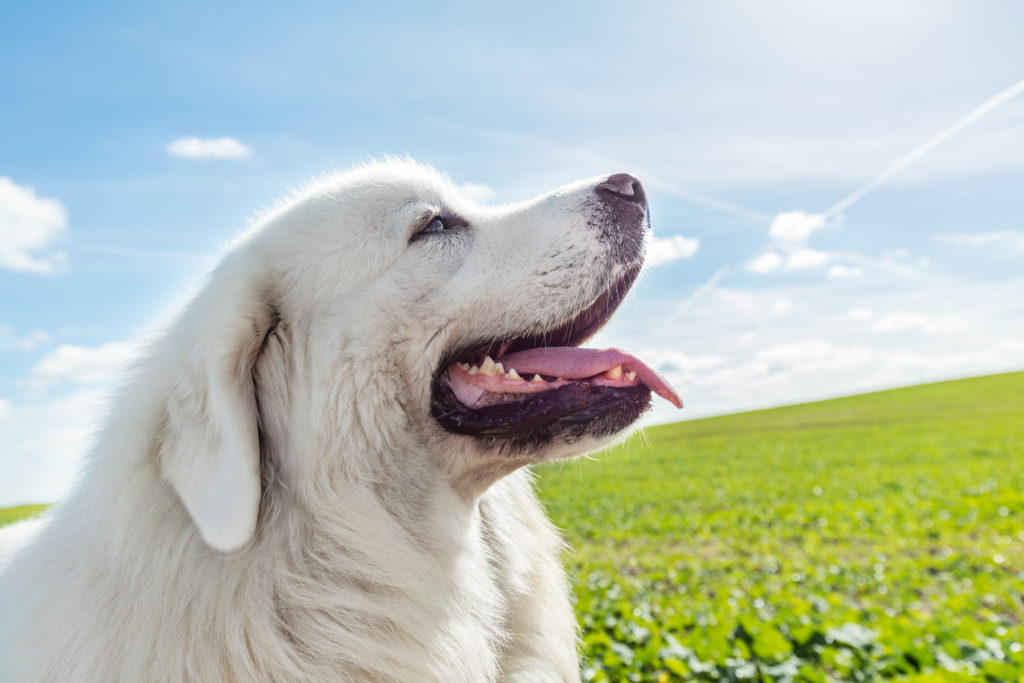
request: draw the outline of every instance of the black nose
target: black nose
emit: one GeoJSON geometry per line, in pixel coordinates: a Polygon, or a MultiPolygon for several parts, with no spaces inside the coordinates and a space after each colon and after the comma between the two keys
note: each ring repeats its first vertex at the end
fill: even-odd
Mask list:
{"type": "Polygon", "coordinates": [[[635,177],[626,173],[619,173],[610,176],[596,188],[597,193],[607,196],[611,195],[617,198],[637,204],[646,211],[647,203],[646,193],[640,181],[635,177]]]}

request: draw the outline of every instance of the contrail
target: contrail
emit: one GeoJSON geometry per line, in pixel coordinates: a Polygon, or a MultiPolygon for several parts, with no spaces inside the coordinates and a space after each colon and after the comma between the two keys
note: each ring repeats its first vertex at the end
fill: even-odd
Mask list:
{"type": "Polygon", "coordinates": [[[770,222],[773,217],[769,214],[726,201],[681,189],[657,177],[645,170],[642,174],[647,185],[657,188],[680,199],[707,207],[760,221],[770,222]]]}
{"type": "Polygon", "coordinates": [[[826,220],[837,215],[886,182],[903,169],[933,149],[1009,100],[1024,92],[1024,80],[1021,80],[988,100],[949,127],[939,133],[893,163],[876,177],[841,200],[822,214],[826,220]]]}
{"type": "MultiPolygon", "coordinates": [[[[599,162],[610,167],[629,168],[630,164],[623,164],[609,156],[585,147],[576,147],[564,144],[542,137],[528,134],[514,133],[502,130],[465,128],[446,120],[433,120],[433,124],[450,130],[482,138],[514,143],[518,145],[527,144],[548,151],[557,150],[568,156],[583,156],[599,162]]],[[[760,221],[771,221],[772,215],[748,208],[734,203],[681,189],[670,183],[656,177],[646,169],[635,169],[644,179],[644,184],[657,188],[680,199],[707,207],[760,221]]]]}
{"type": "Polygon", "coordinates": [[[731,266],[727,264],[720,268],[682,303],[675,310],[668,318],[658,329],[656,333],[662,332],[679,318],[687,312],[711,291],[712,291],[719,281],[731,271],[731,266]]]}
{"type": "MultiPolygon", "coordinates": [[[[953,136],[974,123],[1001,105],[1024,92],[1024,80],[1021,80],[992,97],[947,128],[912,150],[886,168],[877,176],[835,204],[820,215],[827,221],[847,209],[866,195],[886,182],[899,172],[953,136]]],[[[685,301],[662,327],[662,329],[691,308],[712,290],[722,278],[732,269],[726,264],[685,301]]],[[[758,214],[742,207],[734,207],[742,210],[732,212],[746,215],[754,215],[758,214]]],[[[772,218],[767,216],[768,222],[772,218]]]]}

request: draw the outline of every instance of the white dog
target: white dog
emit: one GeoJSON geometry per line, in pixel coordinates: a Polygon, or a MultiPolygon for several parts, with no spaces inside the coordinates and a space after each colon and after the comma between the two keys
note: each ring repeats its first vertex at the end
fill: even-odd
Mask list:
{"type": "Polygon", "coordinates": [[[527,465],[599,448],[622,434],[649,405],[651,390],[679,404],[672,390],[639,360],[620,351],[577,348],[607,321],[639,272],[648,233],[645,195],[639,181],[625,173],[579,182],[526,203],[493,208],[476,207],[434,171],[409,163],[374,164],[318,182],[276,209],[235,244],[208,281],[136,363],[75,491],[0,575],[0,681],[578,681],[575,621],[559,556],[562,545],[533,494],[527,465]]]}

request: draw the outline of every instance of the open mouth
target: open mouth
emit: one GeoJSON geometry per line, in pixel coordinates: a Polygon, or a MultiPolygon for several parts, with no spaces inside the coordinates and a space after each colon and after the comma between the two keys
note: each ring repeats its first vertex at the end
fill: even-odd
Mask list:
{"type": "Polygon", "coordinates": [[[443,362],[435,378],[432,395],[432,414],[442,427],[452,432],[485,437],[502,437],[530,435],[536,439],[553,436],[562,431],[581,437],[587,431],[609,434],[625,428],[649,407],[651,391],[681,408],[683,404],[675,391],[651,368],[634,356],[617,349],[589,349],[579,347],[607,323],[637,278],[638,265],[626,271],[583,312],[553,329],[512,339],[493,340],[457,351],[443,362]]]}

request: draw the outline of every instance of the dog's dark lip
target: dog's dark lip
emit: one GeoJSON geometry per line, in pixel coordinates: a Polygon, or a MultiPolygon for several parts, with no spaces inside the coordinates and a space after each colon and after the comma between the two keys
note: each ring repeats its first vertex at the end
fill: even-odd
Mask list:
{"type": "Polygon", "coordinates": [[[552,390],[529,395],[523,400],[473,409],[467,408],[460,403],[447,382],[441,381],[433,392],[431,410],[435,419],[448,431],[483,438],[526,438],[531,441],[542,442],[562,432],[569,432],[604,418],[603,433],[597,432],[593,436],[601,436],[621,430],[637,419],[650,406],[651,390],[643,384],[625,387],[598,386],[586,383],[574,383],[552,390]]]}
{"type": "Polygon", "coordinates": [[[485,438],[518,437],[538,431],[549,432],[571,429],[610,414],[620,416],[622,423],[616,429],[625,428],[650,405],[650,389],[643,385],[628,387],[609,387],[586,384],[566,386],[552,391],[518,397],[508,404],[475,409],[463,405],[455,396],[449,384],[448,369],[454,363],[492,355],[496,361],[507,353],[544,346],[580,346],[597,333],[608,322],[636,281],[642,266],[642,262],[626,266],[624,273],[615,280],[583,311],[572,318],[540,333],[529,334],[511,339],[484,339],[460,346],[446,355],[435,372],[431,388],[431,414],[446,431],[485,438]]]}

